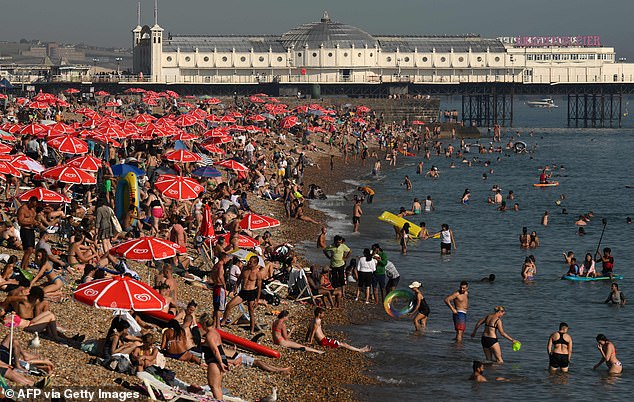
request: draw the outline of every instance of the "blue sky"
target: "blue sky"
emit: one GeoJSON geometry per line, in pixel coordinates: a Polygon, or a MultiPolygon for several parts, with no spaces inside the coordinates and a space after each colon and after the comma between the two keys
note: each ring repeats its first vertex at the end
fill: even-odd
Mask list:
{"type": "MultiPolygon", "coordinates": [[[[634,25],[631,20],[634,13],[634,0],[441,0],[319,0],[240,0],[224,1],[202,0],[159,0],[159,23],[167,31],[174,33],[203,34],[271,34],[282,33],[299,24],[319,20],[324,10],[328,11],[332,19],[359,27],[373,34],[449,34],[478,33],[487,37],[526,35],[601,35],[603,45],[614,46],[618,56],[634,61],[634,25]]],[[[129,47],[131,42],[130,30],[136,25],[136,0],[25,0],[15,1],[7,0],[0,3],[0,40],[37,39],[62,42],[81,42],[103,46],[129,47]]],[[[142,0],[142,24],[152,24],[154,0],[142,0]]]]}

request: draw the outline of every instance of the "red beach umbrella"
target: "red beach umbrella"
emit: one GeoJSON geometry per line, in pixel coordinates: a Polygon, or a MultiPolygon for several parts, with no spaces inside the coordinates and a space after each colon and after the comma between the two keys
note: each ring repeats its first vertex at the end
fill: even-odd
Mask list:
{"type": "Polygon", "coordinates": [[[197,154],[187,150],[182,149],[173,151],[165,155],[166,159],[170,161],[185,163],[189,163],[198,162],[202,161],[202,158],[197,154]]]}
{"type": "Polygon", "coordinates": [[[75,88],[69,88],[63,91],[68,94],[73,94],[80,93],[80,90],[79,90],[75,88]]]}
{"type": "Polygon", "coordinates": [[[47,126],[37,123],[32,123],[23,127],[19,130],[19,134],[24,135],[33,135],[45,132],[48,130],[47,126]]]}
{"type": "Polygon", "coordinates": [[[198,122],[198,118],[194,116],[187,114],[183,114],[174,120],[174,122],[177,126],[182,127],[186,127],[191,126],[197,123],[198,122]]]}
{"type": "Polygon", "coordinates": [[[95,280],[79,285],[73,294],[73,298],[77,301],[84,304],[98,308],[107,309],[114,309],[142,311],[157,310],[161,310],[165,304],[165,299],[154,289],[150,285],[126,276],[115,276],[108,278],[95,280]]]}
{"type": "Polygon", "coordinates": [[[2,174],[11,175],[17,177],[21,177],[22,175],[20,171],[10,162],[6,161],[0,161],[0,173],[2,174]]]}
{"type": "Polygon", "coordinates": [[[250,170],[246,166],[232,159],[227,159],[227,160],[215,163],[215,165],[224,167],[230,169],[231,169],[237,172],[247,172],[250,170]]]}
{"type": "Polygon", "coordinates": [[[11,152],[13,148],[13,147],[0,143],[0,154],[7,154],[11,152]]]}
{"type": "MultiPolygon", "coordinates": [[[[238,240],[238,247],[248,249],[254,248],[260,244],[257,240],[245,235],[240,234],[238,240]]],[[[225,237],[225,244],[228,244],[230,241],[230,233],[222,235],[216,235],[212,236],[211,241],[212,244],[215,244],[220,237],[225,237]]]]}
{"type": "Polygon", "coordinates": [[[298,124],[299,122],[297,117],[295,116],[289,116],[282,119],[281,126],[281,127],[285,129],[289,129],[298,124]]]}
{"type": "Polygon", "coordinates": [[[110,144],[117,148],[121,146],[121,144],[113,138],[102,134],[96,134],[88,136],[88,139],[97,142],[104,144],[110,144]]]}
{"type": "Polygon", "coordinates": [[[261,122],[266,121],[266,117],[265,117],[260,114],[258,114],[248,117],[248,119],[254,122],[261,122]]]}
{"type": "Polygon", "coordinates": [[[22,128],[22,126],[18,124],[8,122],[0,126],[1,129],[7,132],[14,134],[19,132],[22,128]]]}
{"type": "Polygon", "coordinates": [[[18,170],[26,172],[33,172],[38,173],[43,171],[46,169],[41,163],[34,159],[23,154],[19,154],[21,155],[16,155],[12,158],[11,162],[18,170]]]}
{"type": "Polygon", "coordinates": [[[26,202],[32,197],[36,197],[40,201],[46,203],[69,203],[71,202],[69,198],[61,194],[51,190],[42,187],[38,187],[26,191],[22,193],[18,196],[18,200],[22,202],[26,202]]]}
{"type": "Polygon", "coordinates": [[[97,172],[102,165],[102,161],[99,159],[89,155],[85,155],[74,158],[67,162],[67,165],[75,167],[90,172],[97,172]]]}
{"type": "Polygon", "coordinates": [[[111,94],[105,91],[101,90],[102,91],[97,91],[95,94],[95,96],[108,96],[111,94]]]}
{"type": "Polygon", "coordinates": [[[163,239],[147,236],[125,242],[111,249],[110,253],[118,256],[137,261],[142,261],[161,260],[174,257],[178,254],[187,254],[187,249],[179,244],[163,239]]]}
{"type": "Polygon", "coordinates": [[[48,169],[41,173],[41,177],[71,184],[96,184],[96,179],[89,173],[83,170],[71,166],[61,165],[48,169]]]}
{"type": "Polygon", "coordinates": [[[244,229],[253,230],[263,229],[268,228],[275,227],[280,225],[279,221],[273,218],[267,216],[250,213],[244,216],[240,223],[240,227],[244,229]]]}
{"type": "Polygon", "coordinates": [[[88,146],[86,142],[76,137],[69,135],[61,135],[63,136],[58,136],[51,139],[47,140],[47,144],[52,148],[59,150],[61,152],[69,154],[84,154],[88,152],[88,146]]]}
{"type": "Polygon", "coordinates": [[[139,115],[129,120],[132,122],[137,125],[142,124],[147,124],[157,119],[155,117],[148,114],[139,114],[139,115]]]}
{"type": "Polygon", "coordinates": [[[233,140],[230,136],[226,135],[225,136],[217,137],[212,137],[211,139],[213,144],[223,144],[232,142],[233,140]]]}
{"type": "Polygon", "coordinates": [[[37,101],[29,103],[28,108],[33,109],[46,109],[50,107],[51,106],[47,103],[40,101],[37,101]]]}
{"type": "Polygon", "coordinates": [[[425,122],[419,120],[415,120],[411,123],[414,125],[425,125],[425,122]]]}
{"type": "Polygon", "coordinates": [[[223,154],[225,154],[225,151],[214,144],[206,144],[202,146],[208,151],[212,153],[223,154]]]}
{"type": "Polygon", "coordinates": [[[176,141],[181,140],[179,141],[197,140],[199,137],[197,135],[185,132],[180,132],[182,133],[177,134],[171,138],[172,141],[176,141]]]}
{"type": "Polygon", "coordinates": [[[177,200],[189,200],[197,198],[201,192],[205,190],[204,186],[203,186],[193,179],[185,177],[172,175],[161,175],[155,183],[154,186],[160,191],[163,196],[177,200]]]}

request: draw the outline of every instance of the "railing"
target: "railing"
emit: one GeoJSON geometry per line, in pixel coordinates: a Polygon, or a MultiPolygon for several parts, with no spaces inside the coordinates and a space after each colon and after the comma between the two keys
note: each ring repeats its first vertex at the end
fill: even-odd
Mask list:
{"type": "Polygon", "coordinates": [[[75,76],[59,75],[48,77],[28,75],[10,75],[7,79],[15,86],[43,82],[60,82],[79,83],[83,82],[100,83],[155,83],[178,84],[247,84],[270,83],[295,84],[369,84],[392,83],[434,84],[445,85],[468,83],[496,83],[551,84],[563,84],[634,83],[634,74],[614,74],[592,75],[578,74],[571,76],[535,74],[536,75],[524,74],[524,70],[516,74],[451,74],[447,71],[439,70],[430,74],[378,74],[374,72],[354,72],[350,74],[330,73],[317,74],[241,75],[217,75],[173,76],[155,77],[132,75],[87,75],[75,76]]]}

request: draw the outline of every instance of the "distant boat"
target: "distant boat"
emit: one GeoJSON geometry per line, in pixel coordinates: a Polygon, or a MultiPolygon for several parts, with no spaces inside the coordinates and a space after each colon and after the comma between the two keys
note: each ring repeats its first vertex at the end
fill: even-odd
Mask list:
{"type": "Polygon", "coordinates": [[[559,106],[555,104],[553,99],[549,98],[545,98],[537,101],[530,101],[526,102],[527,105],[532,108],[556,108],[559,106]]]}

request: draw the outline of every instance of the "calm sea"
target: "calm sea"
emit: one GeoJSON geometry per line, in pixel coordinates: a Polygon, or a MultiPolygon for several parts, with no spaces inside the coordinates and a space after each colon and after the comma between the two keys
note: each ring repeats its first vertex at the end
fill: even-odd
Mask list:
{"type": "MultiPolygon", "coordinates": [[[[377,191],[373,204],[365,204],[360,236],[353,234],[350,216],[352,205],[339,194],[312,204],[332,215],[330,235],[342,234],[356,256],[365,248],[379,241],[401,274],[401,289],[414,280],[421,281],[432,311],[425,336],[415,336],[410,319],[395,320],[385,314],[385,319],[346,329],[349,342],[356,345],[372,344],[374,365],[368,374],[381,381],[381,385],[357,389],[360,400],[548,400],[557,399],[588,400],[627,399],[634,390],[634,375],[630,374],[634,363],[634,304],[620,308],[602,304],[609,292],[609,282],[575,283],[559,279],[566,269],[561,252],[572,250],[579,256],[595,252],[602,228],[602,217],[608,221],[601,247],[611,246],[615,260],[615,271],[626,277],[618,283],[634,303],[634,274],[630,270],[634,256],[634,225],[626,225],[626,216],[634,216],[632,205],[634,190],[625,187],[634,184],[634,125],[630,116],[624,119],[625,128],[603,130],[556,128],[565,125],[566,110],[565,98],[554,98],[561,108],[554,110],[531,110],[521,102],[516,103],[516,127],[505,130],[504,141],[517,130],[534,153],[521,155],[511,153],[478,155],[480,161],[491,160],[490,168],[478,163],[469,168],[458,160],[436,157],[424,162],[427,170],[433,163],[440,168],[440,179],[432,180],[415,174],[419,157],[403,158],[395,169],[386,165],[378,179],[364,173],[350,179],[351,190],[358,183],[367,183],[377,191]],[[521,352],[513,352],[509,341],[501,340],[505,364],[500,367],[488,367],[485,373],[491,383],[476,385],[469,381],[472,360],[484,358],[479,338],[466,337],[462,345],[455,344],[450,310],[443,304],[443,298],[457,289],[461,280],[470,281],[469,334],[478,319],[491,312],[495,305],[504,305],[508,311],[503,320],[507,333],[522,342],[521,352]],[[411,242],[406,256],[402,256],[392,228],[375,218],[384,210],[397,211],[402,206],[409,208],[414,197],[423,200],[429,194],[435,200],[436,210],[414,221],[424,220],[432,232],[446,222],[454,231],[458,250],[449,257],[440,257],[438,240],[411,242]],[[562,320],[569,324],[575,346],[570,371],[568,375],[548,375],[546,342],[562,320]],[[614,342],[625,369],[621,378],[608,378],[605,366],[596,371],[591,370],[600,357],[594,339],[597,333],[603,333],[614,342]],[[520,212],[500,212],[486,202],[495,183],[501,187],[504,195],[513,189],[520,212]],[[546,164],[564,167],[553,172],[553,179],[560,182],[560,187],[541,189],[531,187],[538,180],[539,168],[546,164]],[[518,236],[523,226],[536,231],[541,239],[541,246],[528,252],[518,247],[518,236]],[[519,270],[527,254],[535,254],[538,272],[534,283],[522,283],[519,270]],[[593,210],[595,217],[586,228],[586,237],[577,236],[574,222],[578,215],[593,210]],[[471,205],[463,206],[459,201],[466,187],[472,192],[471,205]],[[399,184],[407,174],[415,186],[409,193],[399,184]],[[539,225],[543,211],[550,211],[550,224],[546,227],[539,225]],[[478,281],[492,273],[498,278],[493,284],[478,281]],[[511,382],[491,381],[496,377],[507,377],[511,382]],[[559,207],[555,202],[565,193],[565,199],[559,207]],[[457,168],[448,168],[453,160],[457,168]]],[[[304,245],[313,260],[327,262],[311,245],[304,245]]],[[[443,99],[444,109],[452,103],[443,99]]]]}

